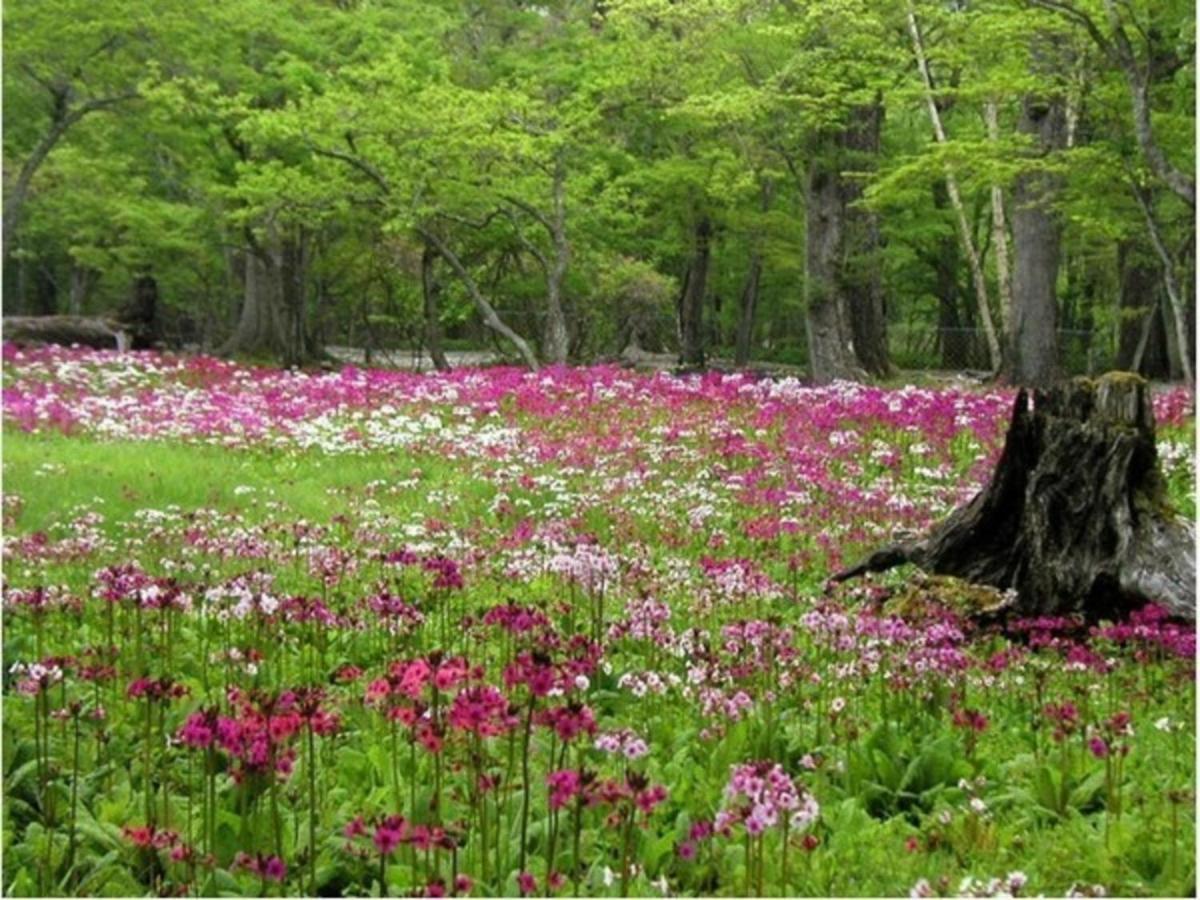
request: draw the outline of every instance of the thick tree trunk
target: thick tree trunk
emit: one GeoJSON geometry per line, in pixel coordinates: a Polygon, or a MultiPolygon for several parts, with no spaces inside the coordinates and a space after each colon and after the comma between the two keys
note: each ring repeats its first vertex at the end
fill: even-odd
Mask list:
{"type": "Polygon", "coordinates": [[[680,366],[690,368],[702,368],[706,363],[705,351],[703,311],[711,249],[712,224],[707,215],[700,215],[695,224],[693,255],[679,306],[679,321],[681,336],[680,366]]]}
{"type": "MultiPolygon", "coordinates": [[[[887,325],[881,255],[882,244],[878,214],[858,206],[863,196],[863,183],[860,178],[842,176],[842,187],[846,221],[846,249],[841,280],[850,302],[850,321],[858,363],[873,377],[886,377],[892,372],[887,343],[887,325]]],[[[884,114],[883,102],[877,98],[876,102],[858,108],[843,138],[848,169],[859,171],[873,169],[878,161],[884,114]]]]}
{"type": "Polygon", "coordinates": [[[450,370],[450,365],[442,347],[441,337],[440,304],[441,285],[436,276],[435,265],[438,251],[431,245],[425,242],[421,262],[421,270],[424,316],[424,341],[434,367],[439,371],[450,370]]]}
{"type": "Polygon", "coordinates": [[[811,375],[818,383],[839,379],[865,380],[868,373],[885,376],[890,369],[886,343],[886,326],[878,252],[878,224],[873,214],[852,206],[862,195],[861,185],[844,173],[869,167],[878,153],[883,108],[878,102],[854,110],[847,125],[810,164],[806,208],[806,317],[811,375]]]}
{"type": "Polygon", "coordinates": [[[1080,611],[1095,617],[1109,616],[1153,601],[1180,618],[1195,619],[1195,530],[1192,522],[1170,511],[1158,462],[1149,384],[1135,374],[1114,372],[1095,380],[1080,378],[1034,393],[1032,409],[1025,389],[1018,394],[1004,450],[988,486],[920,539],[903,541],[876,552],[863,562],[834,576],[835,582],[910,562],[930,572],[1016,592],[1015,609],[1024,614],[1058,614],[1080,611]]]}
{"type": "Polygon", "coordinates": [[[266,249],[249,247],[244,251],[243,266],[243,301],[233,335],[218,350],[218,354],[280,355],[283,349],[282,332],[278,318],[278,260],[266,249]]]}
{"type": "MultiPolygon", "coordinates": [[[[1013,278],[1013,317],[1006,369],[1007,376],[1015,384],[1027,386],[1047,386],[1061,375],[1058,340],[1058,307],[1056,286],[1060,261],[1061,226],[1052,207],[1059,180],[1038,166],[1040,160],[1034,159],[1030,168],[1018,177],[1014,186],[1014,206],[1012,217],[1015,258],[1013,278]]],[[[1060,99],[1028,96],[1023,99],[1019,131],[1034,138],[1037,158],[1062,148],[1065,135],[1065,119],[1063,105],[1060,99]]]]}
{"type": "Polygon", "coordinates": [[[840,379],[865,380],[867,374],[859,367],[853,341],[849,304],[841,289],[840,269],[843,253],[845,220],[840,171],[826,160],[816,159],[810,163],[806,205],[806,269],[805,290],[809,364],[812,377],[818,384],[840,379]]]}

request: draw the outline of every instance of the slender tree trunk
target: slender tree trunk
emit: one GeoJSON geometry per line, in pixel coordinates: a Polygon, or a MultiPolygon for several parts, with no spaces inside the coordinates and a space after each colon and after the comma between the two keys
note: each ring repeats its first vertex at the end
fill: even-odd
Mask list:
{"type": "Polygon", "coordinates": [[[679,308],[679,320],[682,339],[680,358],[680,364],[685,367],[702,368],[705,364],[704,327],[703,319],[704,301],[711,250],[712,224],[707,214],[700,214],[695,223],[693,254],[679,308]]]}
{"type": "MultiPolygon", "coordinates": [[[[759,232],[753,236],[749,267],[740,298],[739,315],[735,348],[735,364],[741,368],[748,364],[750,357],[761,277],[763,267],[762,236],[759,232]]],[[[774,188],[773,180],[768,177],[762,179],[760,196],[761,200],[760,210],[765,214],[769,211],[774,188]]]]}
{"type": "Polygon", "coordinates": [[[32,314],[36,316],[56,315],[58,311],[58,284],[52,271],[44,261],[36,260],[33,264],[33,283],[32,314]]]}
{"type": "MultiPolygon", "coordinates": [[[[984,331],[992,372],[998,372],[1002,365],[1001,350],[992,319],[988,295],[987,284],[981,257],[976,248],[971,226],[967,219],[956,176],[948,164],[945,170],[947,194],[955,214],[959,239],[970,269],[978,311],[978,317],[984,331]]],[[[907,17],[915,58],[924,84],[926,104],[937,143],[945,144],[947,140],[935,94],[934,84],[913,2],[908,0],[907,17]]]]}
{"type": "Polygon", "coordinates": [[[418,226],[416,230],[418,235],[437,250],[438,254],[444,259],[462,282],[487,328],[510,342],[516,349],[529,368],[535,372],[538,368],[537,359],[527,341],[510,328],[498,315],[492,305],[482,293],[477,283],[458,256],[433,230],[418,226]]]}
{"type": "Polygon", "coordinates": [[[1127,240],[1122,242],[1118,248],[1118,265],[1120,276],[1119,299],[1119,329],[1116,367],[1121,370],[1134,371],[1150,379],[1163,379],[1169,377],[1169,361],[1167,357],[1166,336],[1159,299],[1161,284],[1157,270],[1139,250],[1135,243],[1127,240]]]}
{"type": "MultiPolygon", "coordinates": [[[[991,186],[991,206],[993,242],[997,273],[997,286],[1000,303],[1002,336],[1005,346],[1010,342],[1013,328],[1013,294],[1008,234],[1003,191],[997,183],[991,186]]],[[[999,128],[997,102],[990,98],[985,105],[985,118],[989,140],[994,143],[999,142],[999,128]]]]}
{"type": "Polygon", "coordinates": [[[307,291],[308,245],[307,235],[302,228],[287,235],[280,241],[278,271],[283,353],[285,365],[301,365],[313,355],[307,330],[307,291]]]}
{"type": "Polygon", "coordinates": [[[1060,262],[1061,226],[1052,206],[1058,187],[1058,179],[1039,166],[1040,158],[1062,148],[1065,137],[1065,117],[1062,100],[1057,97],[1030,96],[1023,98],[1019,132],[1034,137],[1035,153],[1027,170],[1017,177],[1014,187],[1013,235],[1016,260],[1013,281],[1014,301],[1012,338],[1006,370],[1011,382],[1027,386],[1043,386],[1054,382],[1061,374],[1057,329],[1058,325],[1057,280],[1060,262]]]}
{"type": "MultiPolygon", "coordinates": [[[[952,236],[947,234],[938,241],[933,262],[935,273],[936,295],[938,299],[938,316],[939,338],[943,369],[962,369],[971,366],[973,355],[968,352],[971,344],[970,335],[965,333],[959,310],[959,284],[958,275],[961,247],[959,242],[952,236]]],[[[937,209],[944,209],[948,203],[945,184],[936,181],[933,185],[934,204],[937,209]]]]}
{"type": "Polygon", "coordinates": [[[69,310],[71,315],[81,315],[88,296],[99,274],[77,263],[73,263],[71,270],[71,276],[69,300],[69,310]]]}
{"type": "Polygon", "coordinates": [[[1152,196],[1131,178],[1132,189],[1146,220],[1148,233],[1152,244],[1160,260],[1163,283],[1170,306],[1174,328],[1174,345],[1177,349],[1179,367],[1183,377],[1189,384],[1193,382],[1193,368],[1190,360],[1186,303],[1176,275],[1175,262],[1166,246],[1153,211],[1152,196]]]}
{"type": "Polygon", "coordinates": [[[569,336],[563,303],[562,292],[570,262],[571,253],[566,228],[565,179],[566,175],[561,150],[555,160],[553,184],[553,210],[549,225],[554,254],[547,271],[547,315],[544,339],[546,356],[552,363],[563,364],[567,361],[569,352],[569,336]]]}
{"type": "Polygon", "coordinates": [[[443,350],[441,340],[440,301],[441,286],[436,276],[435,266],[437,251],[430,243],[426,242],[422,253],[421,268],[422,286],[424,305],[424,334],[425,344],[435,369],[445,371],[451,368],[443,350]]]}
{"type": "Polygon", "coordinates": [[[749,267],[740,298],[739,317],[735,348],[735,365],[742,368],[749,363],[751,351],[753,330],[763,264],[761,251],[756,248],[751,252],[749,267]]]}

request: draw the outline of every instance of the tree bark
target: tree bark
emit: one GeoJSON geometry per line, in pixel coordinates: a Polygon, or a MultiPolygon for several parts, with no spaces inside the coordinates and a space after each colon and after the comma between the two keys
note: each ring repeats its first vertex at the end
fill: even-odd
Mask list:
{"type": "Polygon", "coordinates": [[[1025,96],[1017,130],[1034,138],[1035,152],[1028,169],[1018,176],[1014,185],[1013,238],[1016,259],[1013,276],[1013,318],[1006,373],[1013,383],[1026,386],[1044,386],[1053,383],[1059,376],[1057,279],[1060,261],[1061,226],[1052,206],[1060,180],[1039,166],[1040,158],[1062,148],[1065,135],[1065,115],[1061,99],[1025,96]]]}
{"type": "Polygon", "coordinates": [[[711,250],[712,224],[707,214],[700,214],[695,223],[693,253],[679,306],[679,319],[681,338],[680,366],[701,369],[706,363],[703,316],[704,304],[711,250]]]}
{"type": "Polygon", "coordinates": [[[426,242],[423,249],[421,264],[421,271],[424,317],[424,341],[435,369],[439,371],[446,371],[451,368],[442,347],[441,336],[440,305],[441,286],[436,276],[435,266],[437,251],[430,243],[426,242]]]}
{"type": "MultiPolygon", "coordinates": [[[[968,263],[976,298],[979,321],[984,331],[992,373],[998,372],[1002,365],[1001,350],[992,318],[984,269],[962,201],[956,176],[948,164],[945,169],[945,180],[948,198],[955,214],[959,240],[968,263]]],[[[924,84],[927,109],[937,143],[945,144],[947,140],[936,98],[934,84],[914,6],[909,0],[907,11],[907,19],[915,57],[924,84]]]]}
{"type": "Polygon", "coordinates": [[[878,153],[882,108],[878,102],[854,109],[846,126],[832,137],[810,163],[806,205],[806,317],[810,368],[813,380],[822,383],[838,379],[865,380],[869,373],[884,376],[890,369],[886,344],[886,325],[878,260],[878,226],[873,214],[852,206],[862,195],[861,185],[845,176],[846,170],[857,170],[871,164],[878,153]]]}
{"type": "Polygon", "coordinates": [[[835,582],[911,562],[928,571],[1016,592],[1016,611],[1041,616],[1083,611],[1093,617],[1110,616],[1153,601],[1179,618],[1195,619],[1195,532],[1193,523],[1170,510],[1158,461],[1149,384],[1134,374],[1114,372],[1095,380],[1080,378],[1035,393],[1032,410],[1026,390],[1019,391],[1004,449],[989,485],[920,539],[903,541],[881,549],[859,564],[835,575],[835,582]]]}
{"type": "Polygon", "coordinates": [[[237,323],[231,337],[216,351],[221,355],[242,354],[280,356],[283,350],[282,329],[278,314],[279,298],[278,260],[271,250],[252,243],[243,253],[243,298],[237,323]]]}

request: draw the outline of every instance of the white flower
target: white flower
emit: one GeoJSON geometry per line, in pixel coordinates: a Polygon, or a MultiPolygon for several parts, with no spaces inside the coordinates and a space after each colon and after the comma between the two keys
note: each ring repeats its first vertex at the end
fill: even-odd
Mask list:
{"type": "Polygon", "coordinates": [[[590,687],[590,682],[586,675],[580,674],[576,676],[574,681],[576,689],[581,691],[585,691],[590,687]]]}
{"type": "Polygon", "coordinates": [[[922,878],[917,881],[910,890],[909,895],[910,898],[926,898],[933,895],[933,890],[927,879],[922,878]]]}
{"type": "Polygon", "coordinates": [[[1171,730],[1171,722],[1169,718],[1165,716],[1158,719],[1154,722],[1154,727],[1161,732],[1167,732],[1171,730]]]}
{"type": "Polygon", "coordinates": [[[832,701],[831,706],[831,713],[838,714],[846,707],[846,702],[844,698],[839,696],[832,701]]]}
{"type": "Polygon", "coordinates": [[[615,876],[613,870],[606,865],[602,871],[602,879],[605,887],[610,887],[614,884],[615,876]]]}

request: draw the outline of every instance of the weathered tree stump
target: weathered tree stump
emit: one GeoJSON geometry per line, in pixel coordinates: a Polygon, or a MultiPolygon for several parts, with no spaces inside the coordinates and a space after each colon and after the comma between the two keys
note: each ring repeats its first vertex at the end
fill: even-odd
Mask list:
{"type": "Polygon", "coordinates": [[[128,327],[114,320],[103,318],[62,315],[27,317],[3,317],[2,324],[4,339],[20,344],[55,344],[66,345],[77,344],[95,349],[127,349],[129,342],[128,327]]]}
{"type": "Polygon", "coordinates": [[[1195,525],[1171,511],[1158,463],[1149,386],[1141,377],[1127,373],[1109,373],[1097,379],[1078,378],[1033,395],[1032,409],[1025,389],[1018,394],[1002,454],[988,487],[933,528],[927,537],[890,544],[833,578],[836,582],[910,562],[930,572],[1018,593],[1014,609],[1027,615],[1083,612],[1091,617],[1110,616],[1153,601],[1179,617],[1195,621],[1195,525]]]}

